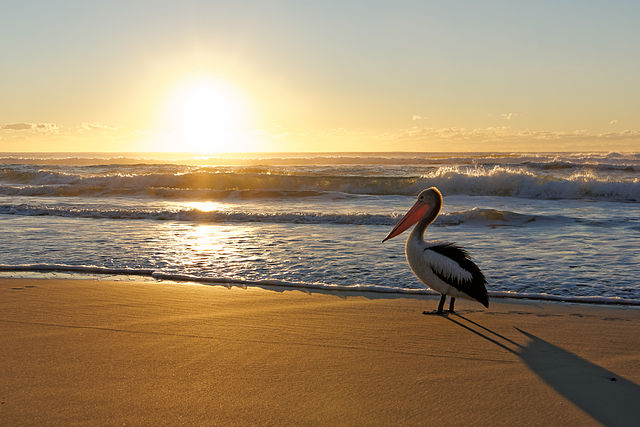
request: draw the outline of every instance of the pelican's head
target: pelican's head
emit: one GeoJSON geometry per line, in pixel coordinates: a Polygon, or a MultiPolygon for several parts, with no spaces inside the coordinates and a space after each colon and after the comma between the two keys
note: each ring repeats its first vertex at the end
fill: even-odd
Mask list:
{"type": "Polygon", "coordinates": [[[404,216],[382,242],[384,242],[400,234],[413,225],[425,217],[429,217],[432,222],[439,212],[442,205],[442,195],[438,189],[434,187],[432,187],[422,191],[418,196],[417,200],[413,206],[404,216]]]}

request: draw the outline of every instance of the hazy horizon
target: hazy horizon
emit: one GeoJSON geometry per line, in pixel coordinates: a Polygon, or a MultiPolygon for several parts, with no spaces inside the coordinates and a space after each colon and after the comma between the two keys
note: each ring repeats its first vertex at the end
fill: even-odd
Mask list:
{"type": "Polygon", "coordinates": [[[155,154],[164,156],[179,155],[208,156],[214,157],[219,156],[248,156],[254,154],[283,154],[287,155],[300,154],[335,154],[350,155],[373,154],[410,154],[431,155],[454,154],[482,155],[493,154],[498,155],[521,154],[543,155],[546,154],[613,154],[617,153],[624,154],[635,154],[640,153],[640,150],[606,150],[560,150],[540,151],[524,150],[520,151],[516,150],[506,150],[502,151],[490,150],[482,151],[484,150],[471,151],[461,150],[457,151],[433,150],[418,151],[400,150],[356,151],[308,151],[304,150],[294,151],[243,151],[210,152],[206,153],[191,151],[112,151],[108,150],[104,151],[68,151],[64,150],[58,151],[0,151],[0,154],[155,154]]]}

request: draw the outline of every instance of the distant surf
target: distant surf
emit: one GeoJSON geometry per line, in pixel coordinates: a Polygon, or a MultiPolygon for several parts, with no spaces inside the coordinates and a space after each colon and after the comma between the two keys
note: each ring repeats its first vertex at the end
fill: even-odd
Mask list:
{"type": "MultiPolygon", "coordinates": [[[[525,167],[501,166],[477,166],[473,167],[443,166],[430,168],[419,176],[394,176],[376,175],[381,172],[360,169],[303,171],[268,168],[262,171],[240,169],[229,171],[228,168],[159,166],[143,165],[122,170],[120,166],[104,166],[97,170],[56,170],[22,165],[0,167],[0,195],[13,196],[74,197],[84,196],[97,197],[113,197],[124,196],[179,200],[224,200],[230,198],[295,198],[343,195],[414,195],[426,187],[436,186],[446,195],[492,196],[546,199],[582,199],[629,202],[640,202],[640,172],[623,170],[615,176],[607,174],[596,175],[592,171],[584,170],[567,175],[554,175],[540,171],[536,173],[525,167]]],[[[400,171],[386,171],[396,175],[400,171]]]]}

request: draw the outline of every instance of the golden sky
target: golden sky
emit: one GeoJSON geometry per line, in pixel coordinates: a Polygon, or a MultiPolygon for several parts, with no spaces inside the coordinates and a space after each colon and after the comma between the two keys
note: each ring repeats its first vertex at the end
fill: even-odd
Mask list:
{"type": "Polygon", "coordinates": [[[503,151],[640,151],[640,3],[632,1],[446,2],[412,1],[246,1],[104,1],[26,1],[0,4],[0,151],[503,151]]]}

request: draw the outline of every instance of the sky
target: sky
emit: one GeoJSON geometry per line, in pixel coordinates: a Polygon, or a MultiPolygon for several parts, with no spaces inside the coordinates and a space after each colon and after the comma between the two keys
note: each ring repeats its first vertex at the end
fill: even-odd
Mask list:
{"type": "Polygon", "coordinates": [[[640,1],[446,1],[189,1],[0,1],[0,151],[194,151],[206,153],[264,151],[640,151],[640,1]]]}

